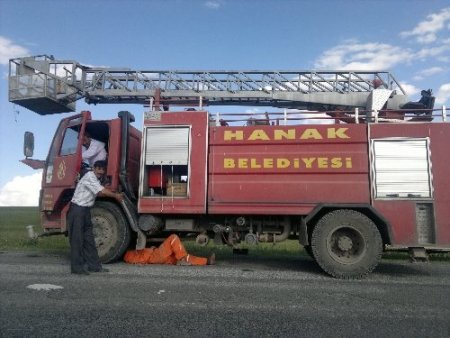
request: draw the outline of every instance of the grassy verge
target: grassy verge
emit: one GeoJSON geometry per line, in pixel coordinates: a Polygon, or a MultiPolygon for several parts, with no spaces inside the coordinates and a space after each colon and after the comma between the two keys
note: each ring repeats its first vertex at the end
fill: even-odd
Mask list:
{"type": "Polygon", "coordinates": [[[233,252],[233,248],[225,245],[214,245],[212,238],[207,246],[202,247],[196,244],[194,240],[182,240],[189,252],[195,255],[206,256],[213,251],[222,258],[228,258],[235,257],[240,255],[247,256],[265,258],[280,258],[291,259],[300,257],[307,257],[307,254],[297,240],[289,240],[275,244],[271,243],[261,243],[254,245],[238,244],[237,249],[241,250],[236,253],[233,252]],[[243,253],[248,249],[248,254],[243,253]]]}
{"type": "Polygon", "coordinates": [[[35,251],[51,253],[62,252],[67,251],[69,247],[68,239],[64,236],[42,237],[35,241],[29,239],[27,234],[26,227],[28,225],[34,225],[34,230],[37,232],[41,232],[40,221],[40,214],[37,207],[0,207],[0,250],[19,251],[35,251]]]}
{"type": "MultiPolygon", "coordinates": [[[[40,215],[37,207],[0,207],[0,251],[34,251],[50,253],[68,252],[69,248],[68,237],[62,236],[43,237],[35,241],[28,239],[26,228],[27,225],[35,225],[34,229],[37,233],[41,231],[40,222],[40,215]]],[[[271,243],[261,243],[254,246],[240,245],[239,248],[248,249],[249,255],[253,257],[268,258],[281,258],[292,259],[301,256],[306,258],[307,254],[297,240],[288,240],[275,245],[271,243]]],[[[194,240],[187,239],[182,241],[184,242],[188,251],[195,255],[206,256],[212,251],[224,258],[230,258],[235,255],[231,247],[214,245],[212,239],[207,246],[203,247],[196,244],[194,240]]],[[[397,259],[408,260],[408,254],[404,252],[386,252],[383,256],[384,259],[397,260],[397,259]]],[[[450,261],[450,253],[435,253],[430,255],[430,259],[442,261],[450,261]]]]}

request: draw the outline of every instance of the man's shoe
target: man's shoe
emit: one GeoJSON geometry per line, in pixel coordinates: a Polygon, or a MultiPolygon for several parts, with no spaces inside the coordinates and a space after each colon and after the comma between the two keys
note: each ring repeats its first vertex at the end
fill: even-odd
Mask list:
{"type": "Polygon", "coordinates": [[[84,270],[72,270],[71,272],[72,274],[83,275],[89,275],[91,274],[87,271],[83,269],[84,270]]]}
{"type": "Polygon", "coordinates": [[[109,272],[109,269],[101,267],[100,269],[87,269],[91,272],[98,273],[105,273],[109,272]]]}
{"type": "Polygon", "coordinates": [[[207,265],[215,265],[216,258],[215,253],[213,253],[208,257],[207,261],[207,265]]]}

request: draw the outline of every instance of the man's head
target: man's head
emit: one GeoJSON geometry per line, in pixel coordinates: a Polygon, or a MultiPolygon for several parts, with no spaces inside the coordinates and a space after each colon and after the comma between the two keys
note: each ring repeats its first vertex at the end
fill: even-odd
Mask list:
{"type": "Polygon", "coordinates": [[[83,136],[83,146],[84,146],[88,148],[91,142],[91,137],[89,133],[87,132],[85,132],[83,136]]]}
{"type": "Polygon", "coordinates": [[[94,163],[93,169],[94,173],[97,177],[98,178],[102,177],[106,172],[107,163],[103,160],[99,160],[94,163]]]}

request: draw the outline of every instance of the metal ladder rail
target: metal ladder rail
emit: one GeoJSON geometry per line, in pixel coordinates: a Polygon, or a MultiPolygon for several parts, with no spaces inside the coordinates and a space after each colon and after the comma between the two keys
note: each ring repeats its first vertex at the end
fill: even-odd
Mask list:
{"type": "MultiPolygon", "coordinates": [[[[244,102],[248,105],[263,102],[268,104],[288,106],[290,101],[294,105],[302,100],[306,94],[331,93],[334,101],[337,95],[350,93],[366,95],[374,88],[372,79],[380,79],[384,88],[397,89],[404,95],[404,91],[390,72],[382,71],[261,71],[256,70],[244,71],[179,71],[153,70],[149,71],[111,68],[96,68],[84,66],[75,61],[59,60],[40,56],[14,59],[10,60],[10,101],[23,105],[32,110],[39,104],[36,100],[32,103],[25,102],[31,97],[20,97],[20,92],[24,77],[40,77],[44,86],[51,86],[50,82],[61,84],[65,91],[48,97],[47,87],[30,99],[40,99],[42,94],[47,96],[41,99],[51,99],[57,104],[68,105],[83,97],[89,103],[114,103],[124,102],[145,104],[154,95],[156,90],[161,90],[161,97],[184,101],[201,97],[207,101],[209,99],[216,104],[224,104],[244,102]],[[60,75],[64,67],[66,76],[60,75]]],[[[34,85],[30,79],[26,85],[29,90],[34,85]]],[[[324,104],[322,97],[319,104],[324,104]]]]}

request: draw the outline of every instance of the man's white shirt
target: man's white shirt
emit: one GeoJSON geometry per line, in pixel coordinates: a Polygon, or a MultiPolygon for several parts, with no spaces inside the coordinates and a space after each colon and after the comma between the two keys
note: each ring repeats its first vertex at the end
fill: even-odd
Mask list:
{"type": "Polygon", "coordinates": [[[83,145],[82,150],[82,160],[90,165],[90,167],[93,167],[94,163],[99,160],[105,160],[107,156],[107,153],[105,149],[105,143],[102,142],[94,139],[91,139],[90,143],[89,148],[84,147],[83,145]]]}
{"type": "Polygon", "coordinates": [[[89,171],[80,180],[77,185],[71,202],[79,206],[86,207],[90,207],[94,205],[97,194],[103,190],[104,188],[100,183],[93,171],[89,171]]]}

